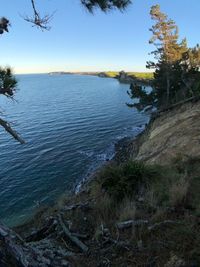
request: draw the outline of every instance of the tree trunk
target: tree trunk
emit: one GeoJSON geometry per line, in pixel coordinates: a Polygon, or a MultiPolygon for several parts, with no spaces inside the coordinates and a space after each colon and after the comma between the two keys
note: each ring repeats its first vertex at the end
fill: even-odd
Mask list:
{"type": "Polygon", "coordinates": [[[167,70],[166,75],[166,80],[167,86],[166,90],[167,96],[166,103],[167,101],[167,105],[168,107],[169,103],[170,98],[169,100],[170,94],[170,82],[169,73],[167,70]]]}

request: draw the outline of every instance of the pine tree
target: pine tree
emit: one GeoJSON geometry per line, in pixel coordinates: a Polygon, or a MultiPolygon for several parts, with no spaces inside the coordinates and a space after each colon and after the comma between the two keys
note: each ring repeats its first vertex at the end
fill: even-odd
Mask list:
{"type": "Polygon", "coordinates": [[[177,75],[180,70],[177,63],[182,59],[182,55],[188,50],[186,38],[180,43],[178,43],[179,34],[178,36],[178,28],[174,21],[168,18],[168,16],[160,11],[160,7],[161,6],[157,5],[152,7],[150,13],[152,19],[155,23],[150,30],[153,35],[149,42],[150,44],[154,44],[157,49],[150,54],[153,54],[157,62],[147,62],[147,68],[155,68],[155,89],[157,90],[158,96],[159,105],[164,105],[168,105],[173,98],[172,95],[174,92],[174,90],[178,90],[181,85],[181,81],[179,79],[175,82],[177,75]]]}
{"type": "Polygon", "coordinates": [[[144,87],[132,84],[129,93],[131,99],[137,98],[140,102],[127,105],[135,107],[140,110],[150,107],[155,107],[159,110],[186,98],[200,94],[200,75],[199,71],[200,65],[200,49],[198,45],[194,48],[188,50],[186,38],[179,42],[178,28],[174,21],[168,18],[166,14],[161,13],[159,4],[151,8],[150,14],[155,23],[150,30],[153,35],[149,42],[151,44],[155,44],[156,50],[151,53],[154,57],[155,61],[147,61],[147,67],[155,70],[154,75],[153,88],[151,93],[147,92],[144,87]]]}

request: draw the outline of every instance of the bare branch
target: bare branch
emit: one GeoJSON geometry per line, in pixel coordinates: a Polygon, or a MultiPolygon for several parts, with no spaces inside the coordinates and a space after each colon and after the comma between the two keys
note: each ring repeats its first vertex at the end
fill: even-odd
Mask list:
{"type": "Polygon", "coordinates": [[[22,144],[26,143],[25,142],[18,134],[15,130],[13,130],[9,123],[6,121],[0,118],[0,124],[11,136],[22,144]]]}
{"type": "Polygon", "coordinates": [[[33,28],[35,26],[43,30],[49,30],[52,28],[49,25],[50,22],[53,17],[53,16],[55,12],[54,13],[50,15],[46,15],[42,17],[40,15],[36,8],[35,1],[33,0],[31,0],[31,4],[33,9],[34,14],[33,17],[23,16],[22,16],[24,19],[26,21],[33,24],[33,28]]]}

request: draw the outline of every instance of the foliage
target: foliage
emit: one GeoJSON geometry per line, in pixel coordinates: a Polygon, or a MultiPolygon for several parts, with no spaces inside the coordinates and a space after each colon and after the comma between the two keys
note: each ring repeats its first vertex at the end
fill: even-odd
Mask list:
{"type": "MultiPolygon", "coordinates": [[[[0,95],[2,95],[13,99],[14,94],[16,91],[17,81],[15,77],[14,77],[11,69],[9,68],[1,68],[0,66],[0,95]]],[[[21,143],[24,143],[24,140],[18,135],[16,131],[14,131],[9,123],[1,118],[0,119],[0,125],[14,138],[21,143]]]]}
{"type": "Polygon", "coordinates": [[[135,219],[136,213],[136,203],[132,200],[128,198],[125,198],[120,205],[118,209],[118,216],[120,221],[124,221],[128,220],[135,219]]]}
{"type": "Polygon", "coordinates": [[[14,94],[16,90],[17,81],[15,77],[14,77],[12,72],[10,68],[1,68],[0,66],[0,94],[1,94],[7,97],[12,97],[14,94]]]}
{"type": "Polygon", "coordinates": [[[151,53],[154,57],[155,61],[147,61],[147,67],[151,69],[155,69],[153,84],[153,91],[149,94],[142,86],[132,85],[131,86],[129,94],[132,99],[138,97],[139,103],[128,105],[138,108],[139,110],[143,109],[147,106],[155,107],[161,109],[182,100],[196,95],[200,93],[200,88],[199,81],[200,75],[199,71],[200,63],[200,49],[198,45],[193,48],[188,48],[186,38],[179,42],[178,28],[174,21],[168,18],[168,16],[160,11],[160,5],[156,5],[151,8],[150,14],[155,23],[150,30],[152,33],[152,37],[148,43],[153,44],[157,49],[151,53]]]}
{"type": "MultiPolygon", "coordinates": [[[[138,195],[142,195],[147,206],[150,207],[152,206],[157,207],[167,206],[180,207],[191,207],[195,210],[199,210],[200,182],[199,176],[200,168],[200,158],[177,158],[169,165],[163,166],[155,164],[151,165],[138,161],[131,161],[131,160],[120,165],[111,164],[107,166],[99,173],[98,192],[95,189],[95,195],[101,195],[102,191],[110,196],[110,202],[113,198],[114,203],[121,203],[126,202],[126,199],[133,203],[138,195]]],[[[124,206],[130,205],[128,204],[124,206]]]]}
{"type": "MultiPolygon", "coordinates": [[[[126,75],[127,73],[128,77],[139,79],[149,80],[153,79],[154,75],[153,72],[127,72],[126,75]]],[[[106,71],[108,72],[104,72],[106,76],[107,77],[112,78],[116,78],[119,74],[121,72],[113,71],[106,71]]]]}
{"type": "Polygon", "coordinates": [[[156,174],[156,169],[149,166],[147,166],[141,162],[134,161],[130,161],[118,166],[109,166],[105,169],[101,175],[102,178],[104,182],[103,182],[102,186],[110,196],[117,200],[121,200],[125,197],[131,197],[134,193],[138,193],[141,186],[147,186],[147,185],[151,179],[155,178],[156,174]]]}
{"type": "MultiPolygon", "coordinates": [[[[90,12],[92,13],[93,12],[95,8],[99,8],[101,11],[106,12],[110,10],[117,9],[121,10],[122,11],[126,9],[128,5],[132,4],[132,0],[80,0],[81,4],[90,12]]],[[[52,19],[55,12],[52,14],[47,14],[43,16],[40,13],[36,7],[36,1],[34,0],[30,0],[33,12],[33,16],[23,16],[24,20],[32,24],[32,26],[35,26],[43,30],[49,30],[52,28],[48,25],[52,19]]],[[[7,27],[9,24],[9,20],[6,18],[2,17],[1,19],[0,17],[0,34],[4,33],[4,31],[8,31],[7,27]]]]}
{"type": "Polygon", "coordinates": [[[81,2],[91,13],[95,7],[99,8],[104,12],[112,9],[115,8],[122,10],[124,10],[131,2],[131,0],[81,0],[81,2]]]}
{"type": "Polygon", "coordinates": [[[5,31],[8,32],[9,20],[4,17],[0,18],[0,34],[3,34],[5,31]]]}
{"type": "Polygon", "coordinates": [[[118,76],[119,72],[113,71],[109,71],[105,72],[106,77],[111,78],[116,78],[118,76]]]}
{"type": "Polygon", "coordinates": [[[154,77],[154,73],[152,72],[128,72],[128,74],[127,72],[128,76],[135,78],[142,79],[147,79],[152,80],[154,77]]]}
{"type": "Polygon", "coordinates": [[[139,85],[135,83],[136,84],[131,84],[130,89],[131,90],[127,92],[131,99],[135,99],[136,98],[140,99],[140,101],[136,103],[131,104],[127,103],[127,106],[131,107],[135,107],[136,108],[140,111],[144,110],[146,108],[150,107],[154,104],[155,98],[155,93],[156,92],[152,91],[148,93],[145,88],[144,86],[139,85]]]}

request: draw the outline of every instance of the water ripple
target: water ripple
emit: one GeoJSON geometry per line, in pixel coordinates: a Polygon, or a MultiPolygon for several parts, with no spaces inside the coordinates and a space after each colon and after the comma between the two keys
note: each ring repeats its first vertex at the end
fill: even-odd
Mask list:
{"type": "Polygon", "coordinates": [[[79,181],[104,162],[113,157],[115,141],[125,136],[132,136],[140,132],[148,119],[144,114],[140,114],[132,109],[128,109],[125,103],[129,101],[127,93],[128,85],[119,84],[116,79],[101,79],[97,77],[74,75],[51,76],[47,75],[18,75],[20,90],[17,95],[18,104],[14,104],[2,99],[1,106],[6,112],[6,118],[13,122],[15,127],[22,135],[27,142],[22,147],[0,128],[1,159],[0,164],[0,209],[1,219],[9,225],[13,225],[24,220],[34,212],[37,201],[46,204],[54,200],[64,191],[73,187],[75,182],[79,181]]]}

